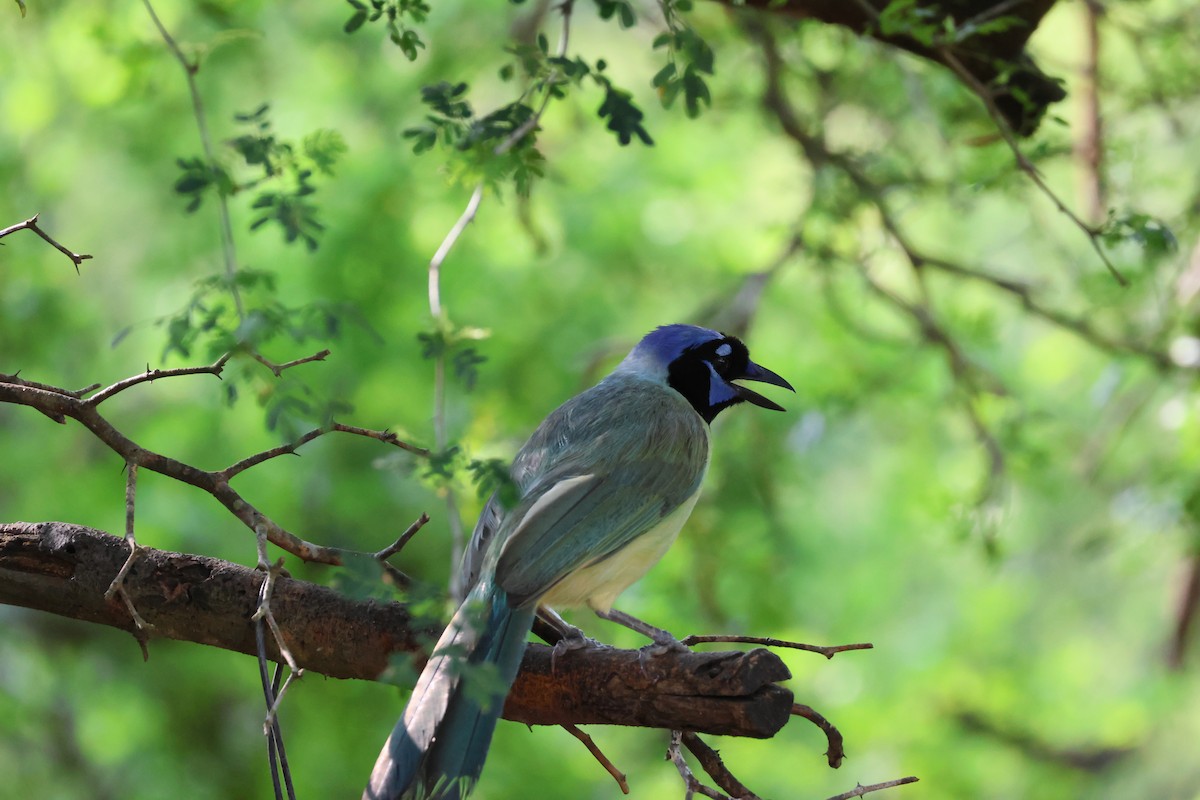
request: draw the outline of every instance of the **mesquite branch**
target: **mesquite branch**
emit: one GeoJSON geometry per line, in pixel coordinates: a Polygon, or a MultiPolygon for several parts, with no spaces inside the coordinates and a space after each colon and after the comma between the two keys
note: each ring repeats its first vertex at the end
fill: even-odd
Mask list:
{"type": "MultiPolygon", "coordinates": [[[[573,651],[552,659],[552,647],[529,645],[520,674],[505,707],[504,717],[530,724],[619,724],[761,738],[771,737],[789,721],[793,694],[778,683],[791,677],[780,659],[767,650],[715,653],[675,653],[647,660],[639,651],[597,647],[573,651]]],[[[394,653],[419,653],[440,632],[438,624],[415,623],[405,604],[349,598],[323,586],[276,575],[272,586],[271,609],[298,667],[334,677],[376,680],[385,674],[394,653]]],[[[124,607],[103,594],[129,553],[124,540],[96,530],[64,523],[0,523],[0,603],[19,605],[134,632],[135,627],[124,607]]],[[[139,547],[139,555],[124,580],[125,591],[153,628],[152,636],[198,642],[253,655],[258,649],[251,619],[260,605],[263,571],[206,557],[139,547]]],[[[282,659],[275,639],[266,637],[270,659],[282,659]]]]}
{"type": "Polygon", "coordinates": [[[122,380],[86,399],[87,390],[73,391],[22,379],[15,375],[0,375],[0,402],[28,406],[63,424],[70,417],[86,427],[93,435],[121,457],[129,467],[147,469],[201,489],[215,498],[249,529],[264,531],[268,541],[303,560],[334,564],[341,563],[343,553],[338,550],[309,542],[282,528],[248,501],[229,484],[233,478],[253,466],[280,455],[293,453],[302,445],[329,432],[341,432],[370,437],[418,455],[428,455],[427,451],[403,441],[390,432],[369,430],[335,422],[308,432],[295,441],[248,457],[222,470],[203,470],[141,446],[99,412],[99,405],[119,393],[140,383],[170,377],[198,374],[211,374],[219,377],[229,357],[225,356],[210,366],[164,370],[154,370],[122,380]]]}

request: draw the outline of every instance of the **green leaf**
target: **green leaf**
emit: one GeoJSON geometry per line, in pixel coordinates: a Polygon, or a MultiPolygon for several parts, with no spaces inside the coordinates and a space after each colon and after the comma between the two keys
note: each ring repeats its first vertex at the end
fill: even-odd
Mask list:
{"type": "Polygon", "coordinates": [[[364,10],[356,13],[346,22],[343,28],[344,32],[348,34],[353,33],[359,29],[367,20],[367,12],[364,10]]]}
{"type": "Polygon", "coordinates": [[[329,129],[321,129],[311,133],[302,140],[302,147],[303,151],[323,174],[333,175],[333,167],[348,149],[344,139],[339,132],[329,129]]]}

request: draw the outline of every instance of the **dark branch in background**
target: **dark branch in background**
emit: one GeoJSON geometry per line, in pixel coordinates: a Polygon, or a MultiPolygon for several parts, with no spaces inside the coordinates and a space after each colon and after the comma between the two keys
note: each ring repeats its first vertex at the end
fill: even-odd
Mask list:
{"type": "Polygon", "coordinates": [[[958,30],[1002,16],[1012,18],[1014,23],[1003,30],[972,36],[952,47],[931,46],[903,33],[888,35],[881,31],[877,19],[890,0],[745,0],[720,0],[730,6],[746,5],[769,13],[839,25],[951,68],[970,89],[995,106],[997,112],[1009,127],[1023,137],[1036,130],[1049,105],[1065,98],[1066,94],[1058,80],[1043,73],[1025,51],[1026,43],[1056,0],[1023,0],[1019,2],[1004,2],[996,0],[965,0],[949,3],[932,0],[918,0],[912,12],[937,25],[949,18],[958,30]],[[951,58],[958,62],[958,69],[949,62],[951,58]],[[1007,81],[1000,80],[1006,71],[1007,81]]]}
{"type": "Polygon", "coordinates": [[[78,254],[58,242],[39,227],[38,222],[39,215],[36,214],[30,218],[22,222],[0,229],[0,239],[22,230],[30,230],[68,257],[73,263],[77,271],[84,260],[94,258],[88,254],[78,254]]]}
{"type": "Polygon", "coordinates": [[[1187,576],[1184,590],[1180,595],[1175,616],[1175,623],[1167,654],[1167,665],[1177,672],[1183,670],[1187,653],[1195,628],[1197,612],[1200,607],[1200,552],[1192,554],[1187,561],[1187,576]]]}
{"type": "Polygon", "coordinates": [[[1085,216],[1094,226],[1104,222],[1107,212],[1107,203],[1103,164],[1103,127],[1099,99],[1099,63],[1100,37],[1099,22],[1105,10],[1097,0],[1085,0],[1080,4],[1085,18],[1086,46],[1082,68],[1080,97],[1082,108],[1079,137],[1074,145],[1080,168],[1080,193],[1085,216]]]}
{"type": "Polygon", "coordinates": [[[913,248],[885,201],[884,193],[849,156],[830,149],[819,134],[810,133],[787,96],[782,81],[785,66],[772,32],[758,20],[748,17],[742,22],[749,35],[759,43],[763,51],[766,79],[763,101],[765,107],[779,122],[785,134],[795,141],[815,172],[827,165],[845,174],[863,197],[876,208],[885,230],[891,235],[907,258],[923,294],[919,302],[907,301],[875,279],[866,265],[855,264],[868,288],[876,295],[915,323],[923,339],[944,351],[953,378],[962,389],[963,408],[974,433],[987,455],[987,479],[980,493],[979,505],[988,501],[999,491],[1005,472],[1005,461],[1002,448],[975,408],[975,396],[981,391],[1004,394],[1005,390],[999,380],[969,359],[953,337],[936,318],[922,279],[926,259],[913,248]]]}
{"type": "MultiPolygon", "coordinates": [[[[1100,331],[1083,316],[1074,316],[1044,304],[1027,283],[963,265],[923,251],[915,245],[888,204],[885,187],[875,182],[854,156],[831,149],[819,132],[813,132],[791,103],[782,84],[785,65],[769,27],[758,17],[747,15],[740,21],[750,37],[759,43],[764,56],[766,83],[762,104],[797,145],[814,170],[831,167],[847,177],[862,199],[874,208],[886,233],[908,262],[919,290],[918,300],[907,300],[878,280],[866,265],[838,253],[814,253],[819,260],[849,262],[859,273],[868,289],[914,323],[923,339],[944,352],[952,377],[961,389],[960,398],[964,413],[974,434],[986,453],[988,477],[980,493],[979,503],[990,501],[1003,485],[1006,466],[1003,449],[977,408],[976,395],[981,392],[1006,393],[997,379],[969,358],[950,331],[939,321],[933,309],[925,275],[935,271],[956,279],[984,283],[1015,299],[1027,314],[1076,335],[1092,346],[1117,356],[1131,356],[1144,360],[1160,373],[1179,368],[1166,352],[1137,341],[1115,337],[1100,331]]],[[[1051,199],[1086,232],[1099,253],[1099,231],[1082,223],[1051,193],[1051,199]]],[[[1001,118],[995,121],[1007,138],[1023,169],[1034,170],[1022,154],[1001,118]]],[[[1033,175],[1036,184],[1048,192],[1038,175],[1033,175]]]]}
{"type": "Polygon", "coordinates": [[[339,550],[307,542],[281,527],[248,502],[230,486],[229,481],[248,468],[274,457],[295,452],[298,447],[326,433],[337,431],[373,438],[421,456],[428,455],[428,451],[403,441],[390,432],[369,430],[334,422],[305,434],[298,440],[246,458],[223,470],[211,471],[203,470],[142,447],[110,423],[98,410],[99,405],[124,390],[141,383],[163,378],[197,374],[211,374],[219,377],[228,358],[224,357],[207,367],[154,370],[117,382],[86,400],[82,397],[88,390],[74,392],[47,385],[23,380],[14,375],[0,375],[0,402],[29,406],[61,423],[70,418],[80,422],[97,438],[125,460],[128,466],[148,469],[201,489],[214,497],[251,530],[263,530],[271,543],[305,560],[333,564],[341,563],[342,554],[339,550]]]}
{"type": "Polygon", "coordinates": [[[1134,747],[1096,747],[1092,746],[1066,747],[1041,741],[1027,733],[1005,728],[976,712],[966,711],[957,714],[956,719],[967,731],[984,734],[1017,749],[1027,757],[1055,765],[1067,767],[1089,773],[1099,773],[1115,765],[1138,750],[1134,747]]]}
{"type": "MultiPolygon", "coordinates": [[[[958,2],[949,13],[938,3],[918,0],[912,14],[924,14],[923,23],[951,19],[957,28],[1001,15],[1022,21],[996,33],[976,35],[952,44],[936,40],[929,46],[905,36],[887,37],[879,33],[881,13],[888,4],[886,0],[799,0],[781,4],[770,0],[752,0],[747,5],[763,7],[800,17],[809,17],[846,26],[945,65],[980,99],[1000,134],[1013,153],[1017,166],[1054,205],[1087,235],[1092,248],[1115,280],[1123,287],[1128,284],[1105,253],[1101,241],[1101,229],[1084,221],[1048,186],[1037,169],[1021,149],[1016,138],[1033,133],[1048,104],[1066,97],[1058,82],[1043,75],[1024,52],[1025,43],[1055,0],[1024,0],[1020,2],[958,2]],[[1004,70],[1012,70],[1005,84],[994,83],[1004,70]]],[[[759,19],[743,24],[752,29],[766,29],[759,19]]]]}
{"type": "Polygon", "coordinates": [[[1091,246],[1115,280],[1122,286],[1129,286],[1128,281],[1116,268],[1103,249],[1100,229],[1085,222],[1046,184],[1039,171],[1020,148],[1014,132],[1006,120],[991,94],[975,80],[957,58],[948,54],[945,62],[969,85],[975,88],[993,119],[999,132],[1012,151],[1018,167],[1055,206],[1058,211],[1068,217],[1072,223],[1087,235],[1091,246]]]}

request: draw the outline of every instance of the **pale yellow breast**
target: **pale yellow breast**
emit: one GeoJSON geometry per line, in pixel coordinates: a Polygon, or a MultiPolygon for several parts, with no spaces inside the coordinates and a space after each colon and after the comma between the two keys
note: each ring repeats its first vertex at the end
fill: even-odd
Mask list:
{"type": "Polygon", "coordinates": [[[610,611],[618,595],[643,576],[663,556],[673,543],[684,523],[688,518],[699,496],[698,491],[651,529],[609,557],[575,571],[554,586],[539,602],[554,607],[589,607],[598,611],[610,611]]]}

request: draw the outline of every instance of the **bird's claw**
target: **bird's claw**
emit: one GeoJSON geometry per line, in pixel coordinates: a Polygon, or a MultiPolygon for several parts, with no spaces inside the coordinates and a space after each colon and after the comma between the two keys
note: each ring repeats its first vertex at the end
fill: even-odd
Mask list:
{"type": "Polygon", "coordinates": [[[651,644],[646,645],[638,650],[639,655],[638,660],[643,672],[645,673],[648,660],[671,653],[688,653],[692,652],[690,648],[674,637],[663,631],[664,636],[656,636],[651,644]]]}
{"type": "Polygon", "coordinates": [[[577,628],[571,627],[569,631],[551,647],[551,672],[556,673],[557,660],[561,657],[570,652],[591,647],[610,647],[585,635],[577,628]]]}

